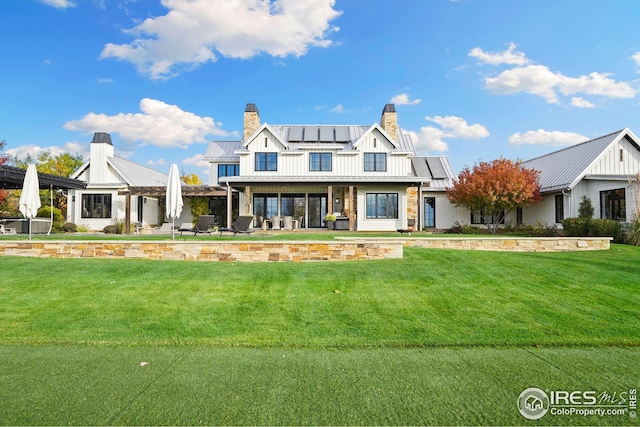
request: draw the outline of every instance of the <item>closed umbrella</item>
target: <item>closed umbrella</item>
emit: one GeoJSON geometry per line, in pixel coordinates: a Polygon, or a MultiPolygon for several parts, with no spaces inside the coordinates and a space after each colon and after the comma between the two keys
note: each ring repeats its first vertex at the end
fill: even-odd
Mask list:
{"type": "Polygon", "coordinates": [[[36,217],[38,210],[41,205],[39,191],[39,184],[37,172],[34,165],[29,165],[26,172],[21,195],[19,201],[19,209],[23,216],[28,219],[29,239],[31,239],[32,232],[32,228],[31,224],[32,218],[36,217]]]}
{"type": "Polygon", "coordinates": [[[183,203],[180,178],[177,165],[172,163],[170,170],[166,193],[166,215],[168,218],[172,218],[172,240],[175,239],[175,219],[180,216],[183,207],[183,203]]]}

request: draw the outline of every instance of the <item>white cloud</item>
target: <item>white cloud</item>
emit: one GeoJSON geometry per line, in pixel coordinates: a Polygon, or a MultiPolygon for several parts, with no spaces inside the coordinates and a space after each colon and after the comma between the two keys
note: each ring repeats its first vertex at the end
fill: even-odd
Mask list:
{"type": "Polygon", "coordinates": [[[635,62],[637,66],[640,66],[640,51],[635,53],[629,58],[631,59],[635,62]]]}
{"type": "Polygon", "coordinates": [[[329,111],[335,113],[340,114],[345,113],[347,112],[343,105],[341,104],[339,104],[337,105],[329,111]]]}
{"type": "Polygon", "coordinates": [[[506,64],[515,65],[525,65],[531,62],[526,58],[524,52],[516,52],[513,50],[517,47],[512,41],[506,51],[496,53],[492,52],[486,52],[478,47],[473,48],[468,54],[468,56],[477,58],[482,63],[494,65],[506,64]]]}
{"type": "Polygon", "coordinates": [[[168,104],[158,100],[145,98],[140,101],[140,109],[143,113],[122,113],[112,116],[102,114],[88,113],[82,119],[67,122],[64,126],[65,129],[90,133],[100,131],[119,134],[122,140],[132,142],[140,142],[145,145],[149,144],[159,147],[178,147],[185,148],[192,144],[206,142],[205,135],[229,136],[229,133],[219,128],[220,123],[215,123],[211,117],[201,117],[189,112],[185,112],[177,106],[168,104]]]}
{"type": "Polygon", "coordinates": [[[419,132],[407,132],[412,139],[418,153],[426,153],[435,151],[440,152],[448,151],[448,144],[444,138],[449,138],[456,139],[460,138],[465,139],[480,139],[489,136],[489,133],[485,126],[479,124],[469,125],[464,119],[454,116],[439,116],[431,117],[427,116],[425,119],[438,124],[442,129],[432,126],[421,127],[419,132]]]}
{"type": "Polygon", "coordinates": [[[580,134],[570,132],[550,131],[546,131],[542,129],[539,129],[535,131],[528,131],[524,134],[516,133],[511,135],[508,139],[508,144],[511,145],[518,146],[524,144],[552,146],[556,146],[573,145],[590,139],[580,134]]]}
{"type": "Polygon", "coordinates": [[[97,79],[98,83],[112,83],[113,81],[113,79],[111,78],[99,78],[97,79]]]}
{"type": "Polygon", "coordinates": [[[444,130],[443,136],[453,138],[476,139],[484,138],[490,135],[485,126],[478,124],[470,125],[462,118],[454,116],[447,116],[443,117],[439,116],[431,117],[428,116],[424,118],[441,126],[444,130]]]}
{"type": "Polygon", "coordinates": [[[165,160],[161,158],[157,160],[153,160],[151,159],[147,161],[147,165],[151,166],[160,165],[165,165],[165,160]]]}
{"type": "Polygon", "coordinates": [[[233,58],[247,59],[263,53],[282,58],[291,55],[298,57],[304,55],[310,47],[329,47],[334,43],[328,38],[331,33],[340,29],[329,24],[342,13],[333,9],[336,0],[275,0],[271,1],[257,0],[231,1],[223,0],[161,0],[162,4],[170,10],[166,15],[147,19],[125,33],[134,36],[135,40],[128,44],[106,44],[99,58],[115,58],[132,62],[140,72],[154,79],[167,79],[178,75],[180,70],[192,68],[217,59],[217,55],[233,58]]]}
{"type": "Polygon", "coordinates": [[[198,168],[201,168],[201,173],[205,175],[209,175],[209,168],[210,164],[208,160],[204,160],[204,154],[197,154],[187,158],[182,161],[182,163],[188,165],[192,165],[198,168]]]}
{"type": "Polygon", "coordinates": [[[401,94],[394,96],[390,101],[390,103],[398,105],[415,105],[420,103],[421,101],[420,99],[416,99],[412,100],[409,99],[409,95],[405,93],[401,93],[401,94]]]}
{"type": "Polygon", "coordinates": [[[62,8],[62,9],[70,7],[75,7],[75,5],[72,1],[68,0],[39,0],[44,4],[58,8],[62,8]]]}
{"type": "Polygon", "coordinates": [[[571,101],[571,105],[576,107],[583,108],[594,108],[595,106],[596,105],[580,97],[572,97],[571,101]]]}
{"type": "Polygon", "coordinates": [[[26,145],[6,150],[7,155],[14,157],[24,160],[28,154],[35,158],[42,153],[48,151],[54,157],[64,153],[68,153],[72,155],[81,155],[86,160],[89,158],[89,153],[86,149],[86,144],[81,144],[74,142],[68,142],[61,146],[55,146],[43,147],[36,145],[26,145]]]}

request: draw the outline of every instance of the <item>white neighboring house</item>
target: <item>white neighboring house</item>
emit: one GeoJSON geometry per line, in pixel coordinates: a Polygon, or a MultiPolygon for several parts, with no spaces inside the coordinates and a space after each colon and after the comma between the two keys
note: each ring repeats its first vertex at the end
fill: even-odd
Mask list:
{"type": "MultiPolygon", "coordinates": [[[[94,133],[90,148],[90,160],[74,173],[71,177],[88,182],[86,188],[81,190],[69,190],[67,221],[86,226],[90,230],[98,231],[119,221],[123,222],[126,217],[126,197],[118,193],[133,187],[167,187],[168,175],[114,155],[114,148],[109,133],[94,133]]],[[[163,198],[135,195],[130,200],[130,222],[145,225],[156,225],[164,223],[164,214],[163,198]]],[[[189,206],[185,203],[182,217],[176,220],[176,224],[192,221],[189,206]]]]}
{"type": "MultiPolygon", "coordinates": [[[[446,187],[451,184],[454,174],[446,157],[417,157],[411,137],[399,127],[394,104],[387,104],[382,111],[381,124],[363,125],[272,125],[261,123],[257,107],[253,104],[247,104],[244,114],[244,126],[243,139],[239,141],[211,141],[204,158],[210,162],[210,185],[220,185],[227,188],[228,199],[233,193],[238,195],[238,215],[254,215],[254,226],[261,227],[264,221],[277,217],[291,216],[303,228],[320,228],[325,226],[325,213],[334,213],[338,219],[336,229],[368,231],[393,231],[413,225],[415,229],[430,228],[448,228],[462,210],[451,206],[445,196],[446,187]]],[[[231,210],[227,209],[227,224],[232,221],[231,210]]]]}
{"type": "Polygon", "coordinates": [[[540,171],[541,192],[544,200],[528,207],[515,214],[515,221],[530,224],[541,221],[550,225],[555,224],[561,228],[560,221],[565,218],[577,217],[582,196],[589,197],[594,208],[594,217],[622,221],[629,221],[633,219],[638,195],[635,194],[633,181],[640,172],[640,141],[629,129],[625,129],[584,142],[523,162],[522,166],[540,171]]]}

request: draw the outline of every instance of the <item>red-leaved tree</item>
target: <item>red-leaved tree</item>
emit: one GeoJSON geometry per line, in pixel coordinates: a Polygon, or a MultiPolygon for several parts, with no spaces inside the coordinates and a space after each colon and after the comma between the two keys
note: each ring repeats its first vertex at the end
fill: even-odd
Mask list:
{"type": "Polygon", "coordinates": [[[467,167],[461,172],[451,188],[447,190],[447,196],[451,203],[457,206],[465,206],[483,216],[483,221],[493,234],[497,233],[498,227],[508,213],[518,207],[523,207],[541,200],[539,180],[539,171],[522,167],[521,163],[502,158],[488,162],[482,162],[473,166],[471,170],[467,167]]]}

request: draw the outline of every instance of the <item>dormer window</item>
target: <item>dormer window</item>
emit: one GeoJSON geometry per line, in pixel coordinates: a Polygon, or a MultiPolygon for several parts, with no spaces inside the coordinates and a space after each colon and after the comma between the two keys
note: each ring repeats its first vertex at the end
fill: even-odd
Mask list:
{"type": "Polygon", "coordinates": [[[387,168],[387,162],[386,153],[364,153],[364,171],[379,171],[386,172],[387,168]]]}
{"type": "Polygon", "coordinates": [[[277,171],[277,153],[273,152],[259,152],[255,154],[255,171],[277,171]]]}

